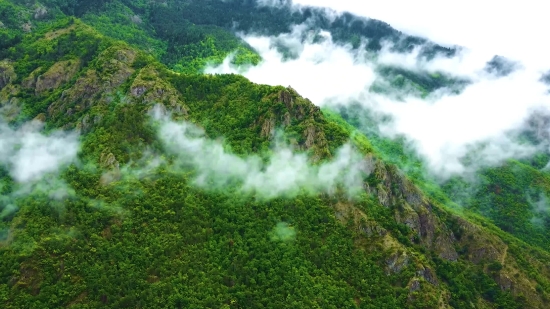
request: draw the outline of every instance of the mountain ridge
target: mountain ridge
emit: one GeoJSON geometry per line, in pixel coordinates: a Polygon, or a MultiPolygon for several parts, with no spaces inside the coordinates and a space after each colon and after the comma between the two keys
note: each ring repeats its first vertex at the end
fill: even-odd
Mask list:
{"type": "MultiPolygon", "coordinates": [[[[48,129],[80,130],[82,143],[79,159],[86,163],[69,165],[61,176],[77,193],[55,203],[38,191],[14,200],[23,207],[1,219],[8,232],[2,243],[2,277],[0,297],[11,307],[44,305],[62,307],[106,306],[110,307],[215,306],[237,307],[339,305],[373,308],[404,306],[433,308],[458,307],[469,305],[490,308],[544,307],[549,287],[548,252],[536,249],[499,230],[484,218],[458,214],[422,192],[396,165],[385,163],[366,137],[336,114],[329,116],[290,87],[257,85],[238,75],[199,75],[173,72],[143,51],[107,37],[77,19],[68,18],[23,37],[0,67],[0,95],[3,111],[13,125],[32,119],[45,121],[48,129]],[[313,164],[321,164],[335,155],[337,149],[349,140],[373,170],[364,181],[365,192],[356,200],[346,198],[340,188],[335,194],[300,194],[294,199],[279,198],[265,202],[238,196],[238,185],[218,192],[193,187],[193,171],[178,171],[170,162],[178,159],[172,154],[162,154],[169,160],[149,170],[143,161],[149,151],[161,153],[166,149],[146,117],[154,107],[171,112],[176,120],[190,122],[202,127],[211,140],[223,136],[225,146],[238,156],[270,152],[277,128],[283,130],[284,139],[297,151],[308,153],[313,164]],[[274,245],[265,239],[262,224],[273,221],[295,221],[296,236],[274,245]],[[316,292],[288,284],[279,274],[306,281],[316,292]],[[294,255],[281,264],[276,263],[278,257],[267,253],[271,247],[283,258],[288,251],[294,255]],[[198,287],[208,285],[206,292],[182,286],[184,277],[198,287]],[[280,300],[285,290],[299,291],[288,303],[280,300]],[[320,293],[316,280],[336,290],[320,293]],[[241,247],[228,262],[224,251],[241,247]],[[352,274],[358,266],[366,267],[361,276],[352,274]],[[278,264],[279,275],[264,264],[278,264]],[[179,270],[181,277],[166,269],[167,265],[179,270]],[[176,284],[183,292],[170,295],[176,284]],[[261,287],[266,287],[269,298],[262,297],[261,287]],[[300,268],[287,267],[300,260],[300,268]],[[126,280],[125,284],[114,278],[115,274],[126,280]],[[49,205],[64,204],[58,211],[49,205]],[[247,266],[246,258],[251,258],[252,269],[247,266]],[[265,274],[277,279],[273,285],[265,274]],[[132,288],[127,282],[135,282],[140,286],[132,288]],[[156,266],[146,267],[148,259],[156,266]],[[232,217],[242,226],[232,224],[232,217]],[[252,280],[261,286],[257,291],[252,280]],[[187,224],[177,223],[173,216],[187,224]],[[123,245],[126,238],[132,245],[123,245]]],[[[8,186],[5,196],[15,193],[8,186]]],[[[9,179],[9,173],[0,174],[9,179]]]]}

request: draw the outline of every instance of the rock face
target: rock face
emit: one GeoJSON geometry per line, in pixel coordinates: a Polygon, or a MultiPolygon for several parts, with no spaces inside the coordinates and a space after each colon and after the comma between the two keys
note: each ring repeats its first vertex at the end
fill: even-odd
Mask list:
{"type": "Polygon", "coordinates": [[[320,121],[323,117],[319,107],[315,106],[312,102],[299,96],[297,92],[292,87],[288,87],[278,93],[278,102],[284,104],[285,110],[283,113],[273,111],[277,123],[283,126],[289,126],[296,121],[303,128],[301,141],[298,145],[301,150],[309,151],[313,151],[312,161],[315,162],[331,156],[324,130],[318,130],[320,121]]]}
{"type": "Polygon", "coordinates": [[[108,171],[103,174],[100,179],[100,184],[104,185],[108,185],[112,182],[119,180],[121,177],[120,166],[114,155],[110,153],[105,152],[101,154],[100,161],[100,166],[108,171]]]}
{"type": "Polygon", "coordinates": [[[261,136],[270,138],[273,136],[275,129],[276,121],[274,117],[273,116],[266,119],[264,120],[262,125],[261,132],[261,136]]]}
{"type": "Polygon", "coordinates": [[[80,67],[80,60],[73,60],[61,61],[56,63],[43,74],[38,77],[36,81],[36,86],[35,90],[37,95],[42,95],[45,91],[55,89],[71,80],[78,71],[80,67]]]}
{"type": "Polygon", "coordinates": [[[4,61],[0,61],[0,90],[1,90],[17,78],[17,76],[11,63],[9,60],[2,60],[4,61]]]}
{"type": "MultiPolygon", "coordinates": [[[[72,112],[84,110],[89,108],[95,104],[108,103],[112,95],[113,90],[123,84],[136,71],[131,67],[136,56],[136,52],[130,48],[110,48],[106,50],[99,56],[98,67],[102,68],[102,72],[91,69],[80,76],[72,87],[64,91],[60,99],[48,107],[48,114],[53,117],[58,117],[72,112]]],[[[91,122],[86,123],[91,125],[91,122]]]]}
{"type": "MultiPolygon", "coordinates": [[[[473,223],[457,215],[451,214],[444,215],[446,210],[439,208],[437,214],[433,211],[438,207],[431,203],[413,183],[393,166],[377,161],[375,165],[374,175],[379,184],[371,190],[383,206],[394,209],[396,221],[408,226],[423,246],[438,254],[439,258],[454,262],[458,260],[459,255],[455,248],[461,248],[461,258],[478,265],[487,265],[487,263],[496,263],[503,265],[503,269],[495,274],[486,269],[486,273],[492,277],[502,290],[510,290],[514,296],[525,296],[527,304],[533,304],[534,308],[545,302],[533,287],[538,284],[524,272],[517,271],[521,268],[514,256],[508,253],[508,245],[499,237],[480,226],[473,223]],[[446,224],[450,221],[454,222],[455,227],[461,234],[458,240],[453,232],[446,224]]],[[[426,266],[417,266],[416,279],[411,280],[409,284],[411,292],[423,290],[426,285],[418,277],[435,286],[439,285],[439,281],[433,270],[426,266]]],[[[386,260],[387,268],[389,273],[401,271],[405,261],[403,254],[395,251],[386,260]]],[[[538,263],[536,259],[531,259],[529,263],[541,269],[548,269],[548,267],[538,263]]]]}
{"type": "Polygon", "coordinates": [[[11,121],[17,118],[21,110],[21,104],[20,99],[16,97],[20,91],[20,87],[11,83],[16,80],[17,76],[12,65],[10,61],[6,60],[0,62],[0,117],[3,117],[6,121],[11,121]]]}
{"type": "Polygon", "coordinates": [[[136,78],[133,82],[130,88],[130,94],[136,102],[140,102],[144,104],[148,104],[152,103],[157,104],[162,104],[172,111],[186,116],[188,114],[188,110],[183,101],[181,101],[181,95],[174,87],[164,80],[160,78],[158,70],[153,66],[147,66],[141,70],[136,78]]]}
{"type": "Polygon", "coordinates": [[[38,77],[39,77],[42,70],[42,67],[38,67],[40,68],[35,69],[31,74],[22,81],[21,85],[23,88],[32,89],[36,88],[36,84],[38,77]]]}
{"type": "Polygon", "coordinates": [[[389,257],[386,261],[387,272],[390,274],[393,273],[398,273],[402,271],[405,267],[409,265],[410,259],[409,257],[404,251],[402,252],[397,251],[389,257]]]}
{"type": "Polygon", "coordinates": [[[420,277],[424,278],[425,280],[433,285],[438,285],[439,283],[437,278],[433,270],[429,268],[425,267],[427,268],[422,267],[421,269],[417,271],[417,275],[420,277]]]}
{"type": "MultiPolygon", "coordinates": [[[[394,166],[385,164],[381,161],[377,161],[374,170],[374,175],[379,183],[374,190],[374,193],[378,198],[381,204],[387,207],[393,207],[395,210],[395,218],[397,222],[404,224],[409,227],[420,240],[422,244],[438,253],[439,257],[452,261],[458,260],[458,255],[453,245],[454,241],[454,236],[433,212],[433,205],[423,197],[419,189],[394,166]]],[[[415,241],[414,237],[410,240],[415,241]]]]}

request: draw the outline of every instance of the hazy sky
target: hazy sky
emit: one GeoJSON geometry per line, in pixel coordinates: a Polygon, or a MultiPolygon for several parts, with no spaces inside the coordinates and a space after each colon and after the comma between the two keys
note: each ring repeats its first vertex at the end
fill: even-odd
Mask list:
{"type": "Polygon", "coordinates": [[[530,0],[522,1],[496,1],[492,0],[482,1],[450,1],[420,0],[414,1],[392,0],[379,1],[367,0],[360,1],[354,0],[292,0],[296,4],[329,7],[338,11],[349,11],[356,14],[385,21],[395,28],[407,33],[426,37],[441,44],[462,45],[479,51],[483,50],[493,54],[502,54],[508,57],[529,61],[542,62],[550,67],[550,45],[545,42],[546,33],[550,25],[550,20],[547,16],[547,4],[543,1],[530,0]]]}

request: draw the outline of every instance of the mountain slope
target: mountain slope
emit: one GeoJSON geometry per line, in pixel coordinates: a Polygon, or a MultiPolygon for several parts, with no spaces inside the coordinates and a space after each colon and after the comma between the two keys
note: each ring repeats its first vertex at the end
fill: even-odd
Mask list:
{"type": "MultiPolygon", "coordinates": [[[[371,141],[334,113],[324,112],[290,88],[254,84],[239,75],[213,76],[175,73],[146,52],[101,33],[78,19],[55,17],[54,21],[41,23],[30,34],[18,34],[19,40],[0,53],[4,59],[0,65],[0,111],[14,129],[31,119],[46,121],[46,131],[54,137],[58,129],[80,131],[80,149],[77,161],[63,168],[59,177],[52,173],[33,182],[18,181],[9,162],[0,169],[2,200],[0,251],[0,297],[7,308],[36,307],[197,307],[276,307],[443,308],[447,307],[516,308],[547,306],[550,287],[549,253],[530,246],[497,228],[483,218],[470,214],[457,214],[412,181],[383,155],[375,141],[371,141]],[[246,178],[227,178],[217,169],[201,183],[204,165],[198,165],[170,145],[162,134],[168,111],[175,125],[200,126],[205,133],[189,132],[189,141],[205,141],[206,145],[222,145],[223,157],[230,156],[237,163],[257,155],[263,163],[272,159],[278,149],[271,145],[282,140],[295,152],[307,154],[311,166],[320,166],[337,158],[342,147],[348,143],[361,157],[350,170],[369,170],[361,181],[362,193],[351,196],[342,184],[328,191],[295,187],[273,197],[276,187],[257,186],[253,192],[244,190],[246,178]]],[[[61,7],[65,12],[85,16],[85,12],[61,7]]],[[[265,175],[278,172],[261,166],[265,175]]]]}

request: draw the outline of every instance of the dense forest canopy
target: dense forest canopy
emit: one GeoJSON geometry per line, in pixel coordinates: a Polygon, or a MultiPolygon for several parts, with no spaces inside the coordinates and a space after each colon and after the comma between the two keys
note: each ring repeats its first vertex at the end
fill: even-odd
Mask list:
{"type": "MultiPolygon", "coordinates": [[[[203,75],[204,66],[222,63],[230,54],[234,65],[259,65],[263,57],[238,34],[251,33],[273,36],[291,32],[294,25],[305,24],[313,31],[328,31],[335,43],[375,56],[388,41],[396,54],[418,50],[418,58],[451,57],[460,49],[439,46],[423,38],[403,34],[386,23],[345,13],[333,17],[323,9],[307,7],[297,11],[289,0],[269,7],[253,0],[209,1],[178,0],[158,1],[0,0],[0,300],[6,308],[372,308],[546,308],[550,300],[550,222],[546,206],[550,187],[550,175],[543,169],[550,157],[547,152],[476,171],[476,181],[457,176],[440,183],[429,174],[421,157],[408,147],[405,138],[387,138],[376,128],[377,116],[360,104],[321,109],[291,87],[259,85],[237,74],[203,75]]],[[[378,78],[369,91],[397,98],[408,88],[420,99],[445,88],[458,94],[472,81],[446,73],[421,72],[391,65],[377,65],[378,78]]],[[[544,145],[547,136],[538,131],[550,118],[542,116],[515,137],[531,145],[544,145]]],[[[496,75],[510,74],[514,64],[496,56],[486,68],[496,75]]]]}

